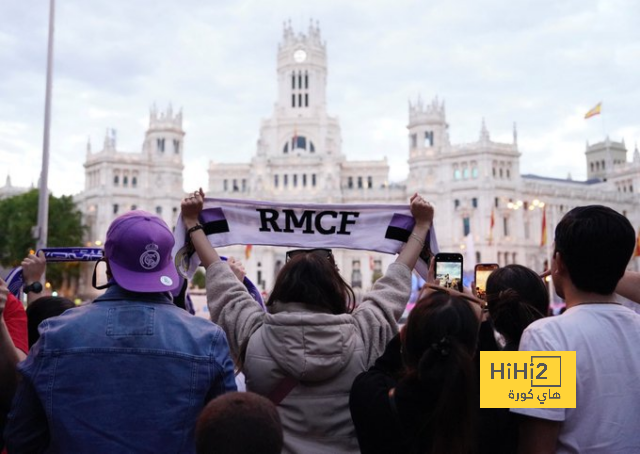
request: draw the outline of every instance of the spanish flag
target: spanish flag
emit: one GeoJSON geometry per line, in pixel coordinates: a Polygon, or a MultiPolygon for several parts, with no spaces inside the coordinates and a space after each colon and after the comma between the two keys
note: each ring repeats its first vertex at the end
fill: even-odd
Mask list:
{"type": "Polygon", "coordinates": [[[546,211],[546,205],[543,209],[542,219],[541,232],[541,239],[540,246],[545,246],[547,243],[547,232],[546,211]]]}
{"type": "Polygon", "coordinates": [[[488,243],[490,245],[492,245],[493,237],[493,231],[495,223],[494,210],[492,206],[492,208],[490,221],[490,225],[488,243]]]}
{"type": "Polygon", "coordinates": [[[599,102],[599,103],[585,114],[584,118],[587,119],[593,116],[598,115],[601,113],[601,108],[602,102],[599,102]]]}

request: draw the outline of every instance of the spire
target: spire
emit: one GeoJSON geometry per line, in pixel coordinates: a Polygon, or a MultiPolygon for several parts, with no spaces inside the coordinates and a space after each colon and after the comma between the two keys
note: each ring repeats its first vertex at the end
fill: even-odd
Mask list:
{"type": "Polygon", "coordinates": [[[491,139],[490,138],[488,130],[487,130],[484,117],[482,119],[482,123],[480,135],[480,141],[487,142],[491,139]]]}
{"type": "Polygon", "coordinates": [[[517,125],[515,121],[513,124],[513,143],[516,147],[517,145],[517,125]]]}
{"type": "Polygon", "coordinates": [[[640,151],[639,153],[637,142],[635,144],[635,148],[634,152],[633,161],[635,163],[640,163],[640,151]]]}
{"type": "Polygon", "coordinates": [[[90,154],[92,150],[91,149],[91,143],[90,136],[88,136],[87,144],[86,146],[86,150],[87,154],[90,154]]]}
{"type": "Polygon", "coordinates": [[[11,178],[8,172],[6,179],[6,182],[5,187],[11,187],[12,185],[11,180],[11,178]]]}

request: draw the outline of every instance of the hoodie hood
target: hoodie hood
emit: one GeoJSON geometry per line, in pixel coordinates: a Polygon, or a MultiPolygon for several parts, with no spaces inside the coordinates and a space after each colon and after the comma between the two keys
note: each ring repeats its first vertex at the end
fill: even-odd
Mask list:
{"type": "Polygon", "coordinates": [[[275,304],[273,314],[266,314],[261,330],[263,344],[278,366],[289,375],[299,381],[316,382],[327,380],[339,374],[346,366],[356,347],[356,327],[352,317],[347,314],[336,315],[320,312],[306,305],[295,303],[275,304]]]}

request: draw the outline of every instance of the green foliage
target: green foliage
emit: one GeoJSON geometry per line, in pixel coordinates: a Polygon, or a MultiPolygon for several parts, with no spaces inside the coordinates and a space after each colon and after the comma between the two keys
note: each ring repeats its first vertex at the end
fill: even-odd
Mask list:
{"type": "MultiPolygon", "coordinates": [[[[36,241],[32,236],[32,229],[37,225],[38,197],[39,190],[34,189],[29,192],[0,201],[0,264],[6,267],[14,267],[19,265],[23,258],[27,256],[30,250],[35,249],[36,241]]],[[[85,230],[81,222],[81,213],[77,209],[71,196],[54,197],[49,195],[48,247],[77,247],[83,245],[83,237],[85,230]]],[[[60,285],[62,281],[78,274],[79,265],[72,263],[47,268],[47,280],[51,281],[54,286],[60,285]]]]}
{"type": "Polygon", "coordinates": [[[205,284],[206,280],[205,274],[202,269],[203,268],[198,268],[192,279],[192,284],[196,287],[201,289],[205,288],[205,284]]]}

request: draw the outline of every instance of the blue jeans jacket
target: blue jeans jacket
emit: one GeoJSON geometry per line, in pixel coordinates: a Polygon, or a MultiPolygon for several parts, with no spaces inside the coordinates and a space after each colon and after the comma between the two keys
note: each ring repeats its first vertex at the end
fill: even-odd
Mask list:
{"type": "Polygon", "coordinates": [[[114,285],[90,305],[69,310],[61,316],[44,321],[40,326],[41,336],[25,360],[18,367],[23,379],[13,403],[5,433],[8,452],[25,453],[40,452],[61,453],[195,453],[194,432],[196,419],[203,406],[211,399],[226,392],[236,390],[232,361],[224,332],[212,322],[191,315],[173,304],[168,294],[158,293],[148,294],[132,293],[114,285]]]}

